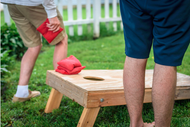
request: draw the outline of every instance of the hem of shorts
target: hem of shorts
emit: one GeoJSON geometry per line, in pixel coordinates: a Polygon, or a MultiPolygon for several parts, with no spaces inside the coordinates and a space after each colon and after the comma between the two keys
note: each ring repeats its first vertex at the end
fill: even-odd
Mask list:
{"type": "Polygon", "coordinates": [[[24,44],[25,46],[26,47],[31,48],[36,47],[42,44],[43,43],[40,43],[35,45],[29,46],[24,44]]]}
{"type": "Polygon", "coordinates": [[[155,63],[158,64],[166,66],[174,66],[174,67],[182,65],[182,63],[172,64],[170,64],[158,62],[154,60],[155,63]]]}
{"type": "Polygon", "coordinates": [[[60,36],[57,38],[54,39],[58,41],[57,42],[51,43],[48,44],[52,45],[56,45],[57,44],[66,37],[66,33],[63,33],[62,36],[60,36]]]}
{"type": "Polygon", "coordinates": [[[144,57],[143,55],[143,57],[135,56],[127,54],[125,55],[132,58],[141,59],[148,59],[150,57],[148,56],[144,57]]]}

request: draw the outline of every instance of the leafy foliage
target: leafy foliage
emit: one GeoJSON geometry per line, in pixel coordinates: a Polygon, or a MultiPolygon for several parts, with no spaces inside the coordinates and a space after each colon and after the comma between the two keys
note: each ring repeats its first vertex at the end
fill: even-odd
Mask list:
{"type": "MultiPolygon", "coordinates": [[[[2,48],[0,49],[1,51],[1,55],[0,53],[1,61],[1,66],[0,70],[1,74],[1,78],[3,78],[5,74],[8,74],[9,72],[8,68],[9,66],[7,65],[11,65],[14,61],[15,56],[13,56],[9,57],[10,50],[7,50],[2,52],[2,48]]],[[[3,84],[4,80],[1,80],[1,84],[3,84]]]]}
{"type": "MultiPolygon", "coordinates": [[[[1,66],[0,70],[1,74],[8,72],[10,72],[7,70],[7,66],[13,61],[14,56],[12,57],[7,56],[9,55],[10,50],[6,50],[8,51],[1,52],[0,56],[1,58],[1,66]]],[[[2,51],[2,48],[1,49],[2,51]]]]}
{"type": "Polygon", "coordinates": [[[9,26],[6,24],[2,26],[1,27],[1,48],[2,48],[1,52],[9,51],[7,52],[9,52],[9,56],[13,56],[15,55],[17,59],[20,59],[23,55],[26,49],[26,48],[23,43],[21,38],[20,37],[19,32],[18,34],[17,29],[15,25],[16,24],[11,24],[13,25],[9,26]]]}
{"type": "Polygon", "coordinates": [[[0,58],[1,56],[1,66],[0,70],[1,74],[1,84],[2,90],[1,88],[1,93],[4,93],[7,88],[7,82],[5,77],[8,77],[10,75],[10,71],[9,69],[13,67],[11,65],[15,62],[15,58],[20,59],[23,55],[26,49],[26,48],[23,44],[16,27],[15,24],[13,24],[10,26],[9,27],[6,23],[5,25],[1,26],[1,41],[0,39],[1,45],[1,53],[0,58]]]}

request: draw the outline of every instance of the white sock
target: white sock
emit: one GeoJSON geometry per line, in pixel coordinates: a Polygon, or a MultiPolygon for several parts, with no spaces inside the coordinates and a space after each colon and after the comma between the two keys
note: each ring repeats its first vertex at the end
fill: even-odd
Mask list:
{"type": "Polygon", "coordinates": [[[28,97],[29,93],[28,89],[28,85],[22,86],[18,85],[17,87],[17,91],[15,95],[17,97],[24,98],[28,97]]]}

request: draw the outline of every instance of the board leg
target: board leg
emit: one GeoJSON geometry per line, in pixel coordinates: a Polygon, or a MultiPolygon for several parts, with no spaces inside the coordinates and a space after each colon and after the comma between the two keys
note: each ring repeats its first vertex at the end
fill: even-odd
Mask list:
{"type": "Polygon", "coordinates": [[[46,105],[45,112],[45,113],[49,113],[52,112],[53,109],[58,109],[60,105],[62,98],[63,94],[53,88],[52,88],[48,101],[46,105]]]}
{"type": "Polygon", "coordinates": [[[78,123],[77,127],[93,127],[95,121],[97,116],[100,109],[100,107],[96,107],[98,108],[84,108],[82,114],[78,123]]]}

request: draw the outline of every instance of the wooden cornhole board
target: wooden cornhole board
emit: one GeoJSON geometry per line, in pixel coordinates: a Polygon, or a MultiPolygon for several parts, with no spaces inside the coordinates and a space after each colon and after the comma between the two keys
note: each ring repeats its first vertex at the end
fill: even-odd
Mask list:
{"type": "MultiPolygon", "coordinates": [[[[84,109],[80,119],[77,126],[80,127],[92,127],[95,121],[99,111],[100,107],[109,106],[124,105],[126,104],[124,95],[123,82],[123,70],[82,70],[79,74],[75,75],[64,75],[59,73],[52,70],[47,71],[47,76],[46,83],[53,88],[50,94],[46,107],[45,112],[48,113],[55,109],[59,108],[59,107],[63,94],[79,104],[84,107],[84,109]],[[89,80],[82,78],[85,76],[94,76],[106,79],[102,81],[97,81],[89,80]]],[[[190,76],[179,73],[177,75],[177,82],[176,95],[175,100],[190,99],[190,76]]],[[[153,100],[151,100],[152,83],[153,70],[146,70],[145,83],[145,94],[144,103],[149,103],[153,100]]]]}

